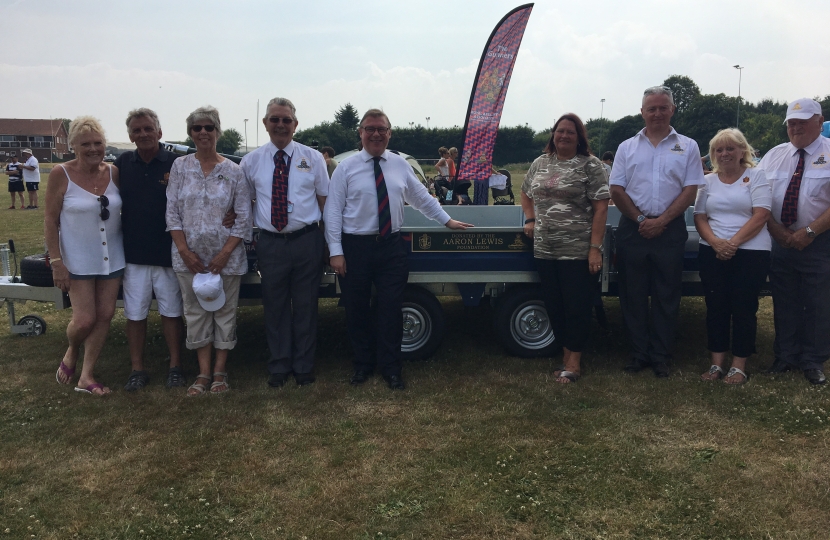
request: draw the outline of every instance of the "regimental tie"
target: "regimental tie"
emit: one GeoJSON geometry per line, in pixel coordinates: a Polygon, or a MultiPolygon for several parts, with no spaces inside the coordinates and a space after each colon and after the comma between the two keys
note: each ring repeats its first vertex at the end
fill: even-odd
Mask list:
{"type": "Polygon", "coordinates": [[[387,189],[382,170],[380,166],[380,157],[373,157],[378,203],[378,215],[379,235],[383,238],[388,238],[391,234],[391,214],[387,189]]]}
{"type": "Polygon", "coordinates": [[[798,212],[798,200],[805,162],[805,157],[806,151],[803,149],[798,149],[799,159],[794,173],[786,190],[782,205],[781,218],[781,223],[788,227],[797,222],[798,212]]]}
{"type": "Polygon", "coordinates": [[[289,168],[284,159],[286,153],[281,149],[275,154],[272,193],[272,210],[271,223],[278,232],[286,227],[288,219],[288,202],[287,198],[288,184],[289,168]]]}

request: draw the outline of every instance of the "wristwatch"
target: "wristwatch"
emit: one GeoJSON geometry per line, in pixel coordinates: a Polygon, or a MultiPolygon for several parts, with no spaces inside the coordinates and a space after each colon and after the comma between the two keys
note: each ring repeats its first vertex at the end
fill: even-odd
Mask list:
{"type": "Polygon", "coordinates": [[[637,216],[637,223],[641,223],[645,221],[646,219],[646,217],[642,214],[641,214],[637,216]]]}
{"type": "Polygon", "coordinates": [[[601,251],[603,250],[603,246],[602,244],[598,244],[590,243],[589,246],[591,248],[595,248],[601,251]]]}
{"type": "Polygon", "coordinates": [[[810,238],[814,238],[816,237],[816,233],[808,226],[805,228],[807,236],[810,238]]]}

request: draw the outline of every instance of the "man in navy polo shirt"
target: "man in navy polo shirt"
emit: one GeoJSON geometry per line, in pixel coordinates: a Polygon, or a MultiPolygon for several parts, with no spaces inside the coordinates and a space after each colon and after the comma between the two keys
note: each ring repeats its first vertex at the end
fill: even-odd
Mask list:
{"type": "Polygon", "coordinates": [[[147,317],[154,292],[162,322],[162,328],[169,351],[170,364],[167,380],[167,388],[186,386],[186,382],[181,366],[181,348],[183,335],[182,298],[176,276],[172,269],[171,250],[172,239],[166,228],[165,216],[167,203],[166,191],[170,170],[177,156],[163,148],[160,142],[162,134],[157,114],[148,108],[138,108],[129,113],[126,122],[129,138],[136,146],[136,150],[122,153],[115,162],[120,174],[120,189],[122,200],[122,222],[126,265],[123,282],[124,312],[127,322],[126,329],[132,368],[125,390],[134,391],[142,389],[149,381],[149,375],[145,369],[143,360],[147,328],[147,317]]]}

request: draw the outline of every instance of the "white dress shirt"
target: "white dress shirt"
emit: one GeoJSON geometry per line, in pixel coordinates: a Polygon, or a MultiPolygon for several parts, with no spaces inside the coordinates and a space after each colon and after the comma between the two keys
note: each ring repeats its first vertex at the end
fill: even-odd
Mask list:
{"type": "Polygon", "coordinates": [[[270,141],[264,145],[243,157],[240,164],[250,187],[251,196],[255,199],[254,225],[261,229],[273,232],[287,233],[296,231],[319,221],[322,216],[317,200],[317,196],[328,196],[329,180],[326,163],[321,153],[302,144],[292,141],[283,149],[286,154],[285,161],[290,164],[287,197],[289,204],[293,205],[292,211],[288,213],[288,219],[286,227],[278,232],[271,223],[274,164],[274,157],[279,149],[270,141]]]}
{"type": "Polygon", "coordinates": [[[705,184],[700,158],[699,147],[693,139],[679,134],[672,128],[669,134],[655,148],[646,136],[644,128],[635,136],[621,143],[616,154],[609,184],[622,186],[635,205],[648,217],[657,217],[664,213],[685,187],[705,184]]]}
{"type": "MultiPolygon", "coordinates": [[[[373,157],[363,150],[347,158],[339,164],[332,177],[329,195],[325,208],[326,238],[331,256],[342,255],[341,233],[357,235],[375,235],[379,232],[377,192],[373,157]]],[[[389,198],[392,233],[398,232],[403,224],[403,211],[405,202],[422,212],[425,216],[445,225],[451,218],[416,177],[409,163],[403,158],[387,150],[380,157],[380,166],[383,172],[389,198]]]]}
{"type": "MultiPolygon", "coordinates": [[[[799,192],[797,220],[789,229],[797,230],[808,226],[830,208],[830,139],[820,136],[805,148],[805,163],[799,192]]],[[[763,158],[757,167],[764,169],[772,188],[772,217],[780,223],[784,196],[798,162],[798,150],[789,142],[774,147],[763,158]]]]}

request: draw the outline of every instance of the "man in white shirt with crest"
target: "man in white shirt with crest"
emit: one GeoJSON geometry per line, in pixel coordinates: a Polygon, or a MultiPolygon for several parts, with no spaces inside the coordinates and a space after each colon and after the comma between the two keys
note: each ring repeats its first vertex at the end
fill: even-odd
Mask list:
{"type": "Polygon", "coordinates": [[[657,377],[668,377],[676,333],[682,289],[682,279],[685,245],[688,235],[684,214],[688,207],[694,203],[698,186],[705,183],[701,166],[698,144],[692,139],[676,132],[669,122],[676,109],[671,90],[663,85],[645,89],[641,111],[646,127],[618,147],[610,177],[611,196],[622,214],[616,236],[621,308],[632,348],[632,356],[624,370],[633,374],[650,366],[657,377]]]}
{"type": "Polygon", "coordinates": [[[277,97],[268,102],[263,123],[270,138],[269,142],[244,157],[240,163],[254,197],[254,223],[260,230],[256,245],[257,258],[261,281],[267,343],[269,348],[268,385],[274,388],[282,387],[292,375],[299,387],[314,383],[314,365],[316,346],[319,287],[323,269],[324,239],[320,223],[329,187],[329,179],[324,159],[318,151],[292,140],[297,127],[296,108],[290,100],[277,97]]]}

